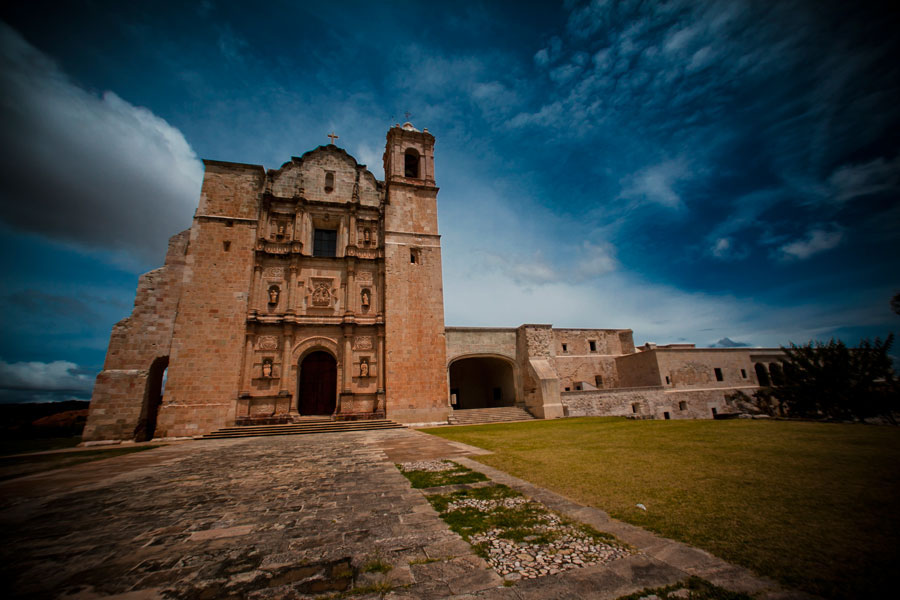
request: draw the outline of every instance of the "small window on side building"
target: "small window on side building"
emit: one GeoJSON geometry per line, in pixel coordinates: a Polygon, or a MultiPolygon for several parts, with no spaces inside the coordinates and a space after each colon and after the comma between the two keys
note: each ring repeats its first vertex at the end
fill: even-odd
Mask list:
{"type": "Polygon", "coordinates": [[[324,191],[329,194],[334,188],[335,176],[333,171],[327,171],[325,177],[325,182],[324,191]]]}
{"type": "Polygon", "coordinates": [[[687,409],[687,405],[686,401],[680,401],[679,404],[679,410],[683,411],[687,409]]]}
{"type": "Polygon", "coordinates": [[[664,378],[666,379],[666,384],[669,385],[671,383],[670,378],[668,375],[664,378]]]}
{"type": "Polygon", "coordinates": [[[747,379],[747,373],[745,369],[741,369],[741,375],[743,379],[747,379]]]}
{"type": "Polygon", "coordinates": [[[664,419],[666,420],[670,420],[670,413],[668,412],[664,412],[664,419]]]}
{"type": "Polygon", "coordinates": [[[595,386],[599,388],[603,387],[603,377],[600,375],[596,375],[595,378],[595,386]]]}
{"type": "Polygon", "coordinates": [[[723,380],[723,376],[722,369],[720,368],[716,368],[714,369],[716,380],[722,382],[723,380]]]}
{"type": "Polygon", "coordinates": [[[589,340],[589,348],[590,352],[596,352],[596,341],[592,340],[589,340]]]}
{"type": "Polygon", "coordinates": [[[565,353],[567,352],[567,345],[568,344],[564,343],[562,345],[562,352],[565,353]]]}

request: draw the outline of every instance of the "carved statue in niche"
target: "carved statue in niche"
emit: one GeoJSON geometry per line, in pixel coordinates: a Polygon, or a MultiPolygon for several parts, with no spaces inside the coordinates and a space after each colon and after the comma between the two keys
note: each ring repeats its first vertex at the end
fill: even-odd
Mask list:
{"type": "Polygon", "coordinates": [[[363,358],[365,359],[361,359],[360,366],[360,377],[369,377],[369,368],[368,359],[363,358]]]}
{"type": "Polygon", "coordinates": [[[273,285],[268,288],[269,304],[272,305],[277,305],[279,300],[280,294],[280,289],[277,285],[273,285]]]}
{"type": "Polygon", "coordinates": [[[370,306],[370,291],[367,289],[363,289],[361,293],[361,305],[364,310],[368,310],[370,306]]]}
{"type": "Polygon", "coordinates": [[[273,360],[268,358],[263,360],[262,367],[262,378],[271,378],[273,370],[273,360]]]}
{"type": "Polygon", "coordinates": [[[331,306],[332,300],[329,284],[322,282],[316,284],[312,294],[312,304],[315,306],[331,306]]]}
{"type": "Polygon", "coordinates": [[[364,240],[364,245],[368,246],[371,242],[371,231],[369,228],[365,228],[363,236],[364,240]]]}

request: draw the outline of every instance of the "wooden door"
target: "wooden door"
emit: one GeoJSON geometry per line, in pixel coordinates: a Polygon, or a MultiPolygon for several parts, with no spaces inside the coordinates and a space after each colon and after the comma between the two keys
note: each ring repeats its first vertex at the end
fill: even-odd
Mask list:
{"type": "Polygon", "coordinates": [[[329,353],[318,351],[307,355],[300,365],[299,404],[299,411],[301,415],[330,415],[334,413],[336,405],[336,394],[337,374],[336,361],[329,353]]]}

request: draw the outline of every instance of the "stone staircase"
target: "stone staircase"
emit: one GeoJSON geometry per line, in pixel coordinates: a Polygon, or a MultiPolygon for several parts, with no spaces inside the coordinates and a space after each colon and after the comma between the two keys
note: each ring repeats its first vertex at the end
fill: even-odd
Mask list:
{"type": "Polygon", "coordinates": [[[469,425],[528,420],[533,420],[535,417],[520,407],[499,407],[495,408],[453,410],[448,420],[450,425],[469,425]]]}
{"type": "Polygon", "coordinates": [[[200,439],[218,439],[282,435],[292,435],[362,431],[403,428],[404,426],[391,420],[383,419],[352,421],[336,421],[326,418],[318,418],[314,419],[303,419],[298,422],[289,424],[281,424],[227,427],[212,432],[201,437],[200,439]]]}

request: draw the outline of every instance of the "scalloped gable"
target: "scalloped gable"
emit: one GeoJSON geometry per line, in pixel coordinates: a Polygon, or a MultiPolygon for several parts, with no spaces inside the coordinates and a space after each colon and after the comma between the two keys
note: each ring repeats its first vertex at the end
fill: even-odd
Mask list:
{"type": "Polygon", "coordinates": [[[310,200],[341,203],[351,202],[354,195],[354,189],[357,185],[360,204],[376,206],[380,204],[383,191],[383,186],[366,167],[343,149],[333,145],[322,145],[298,157],[293,157],[279,169],[268,171],[269,188],[272,194],[279,197],[293,197],[301,195],[310,200]],[[329,171],[334,174],[334,185],[331,191],[326,190],[326,175],[329,171]]]}

